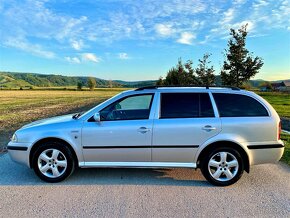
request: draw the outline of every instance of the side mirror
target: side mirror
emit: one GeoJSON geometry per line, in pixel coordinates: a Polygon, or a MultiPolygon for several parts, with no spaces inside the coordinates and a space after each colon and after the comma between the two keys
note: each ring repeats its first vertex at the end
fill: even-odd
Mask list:
{"type": "Polygon", "coordinates": [[[101,113],[95,113],[93,117],[95,121],[96,122],[100,122],[101,121],[100,114],[101,113]]]}

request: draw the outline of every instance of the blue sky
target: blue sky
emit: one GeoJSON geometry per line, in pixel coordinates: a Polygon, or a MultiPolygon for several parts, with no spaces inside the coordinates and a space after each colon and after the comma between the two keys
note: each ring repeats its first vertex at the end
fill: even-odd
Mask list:
{"type": "Polygon", "coordinates": [[[179,56],[185,61],[191,58],[196,66],[197,60],[202,57],[205,52],[212,53],[211,60],[218,75],[224,58],[222,53],[226,47],[230,28],[238,28],[242,25],[248,23],[249,35],[247,41],[247,48],[255,54],[263,58],[265,63],[259,74],[254,78],[259,79],[276,80],[290,78],[290,4],[288,0],[253,0],[235,0],[231,1],[221,0],[147,0],[140,1],[134,0],[39,0],[0,0],[0,70],[81,76],[94,76],[106,79],[136,80],[153,79],[166,75],[167,70],[175,65],[179,56]]]}

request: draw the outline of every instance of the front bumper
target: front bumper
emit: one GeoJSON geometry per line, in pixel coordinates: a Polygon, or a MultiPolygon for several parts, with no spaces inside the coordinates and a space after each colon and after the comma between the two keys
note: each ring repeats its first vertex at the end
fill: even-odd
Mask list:
{"type": "Polygon", "coordinates": [[[7,146],[8,153],[11,159],[16,162],[22,164],[26,165],[26,166],[30,167],[29,155],[30,145],[32,144],[28,143],[19,143],[9,142],[9,144],[7,146]]]}

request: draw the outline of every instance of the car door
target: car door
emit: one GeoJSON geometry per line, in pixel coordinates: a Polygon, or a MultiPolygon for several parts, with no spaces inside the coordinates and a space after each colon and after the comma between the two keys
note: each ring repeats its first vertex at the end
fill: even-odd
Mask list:
{"type": "Polygon", "coordinates": [[[160,93],[160,101],[155,118],[153,132],[152,155],[152,162],[164,162],[187,163],[192,163],[199,146],[205,142],[205,141],[219,133],[221,129],[221,124],[220,119],[216,117],[211,103],[210,97],[208,93],[160,93]]]}
{"type": "Polygon", "coordinates": [[[83,153],[86,165],[94,165],[94,162],[151,162],[151,143],[152,135],[153,115],[151,110],[154,94],[150,93],[148,94],[141,94],[124,97],[111,104],[100,111],[99,111],[101,119],[100,122],[95,122],[92,117],[86,122],[84,124],[82,131],[82,137],[83,153]]]}

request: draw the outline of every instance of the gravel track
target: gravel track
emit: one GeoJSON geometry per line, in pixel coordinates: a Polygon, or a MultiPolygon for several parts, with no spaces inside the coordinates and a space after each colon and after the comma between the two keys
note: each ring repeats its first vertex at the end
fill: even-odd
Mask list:
{"type": "Polygon", "coordinates": [[[249,217],[290,217],[290,167],[282,163],[256,166],[252,168],[250,174],[245,173],[239,182],[229,187],[215,187],[206,182],[199,170],[185,169],[79,169],[67,180],[58,184],[50,184],[42,182],[35,176],[33,171],[24,166],[12,162],[7,154],[0,156],[0,217],[119,217],[249,217]]]}

